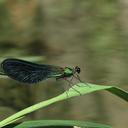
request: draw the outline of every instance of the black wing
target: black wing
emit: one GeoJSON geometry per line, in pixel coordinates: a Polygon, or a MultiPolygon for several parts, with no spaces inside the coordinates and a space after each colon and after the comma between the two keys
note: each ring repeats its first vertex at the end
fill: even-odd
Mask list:
{"type": "Polygon", "coordinates": [[[32,84],[32,83],[36,83],[40,81],[44,80],[48,78],[59,76],[61,76],[63,72],[63,69],[58,66],[46,65],[43,64],[41,65],[26,61],[18,59],[7,59],[3,61],[1,65],[3,69],[5,74],[13,79],[14,79],[20,82],[32,84]]]}

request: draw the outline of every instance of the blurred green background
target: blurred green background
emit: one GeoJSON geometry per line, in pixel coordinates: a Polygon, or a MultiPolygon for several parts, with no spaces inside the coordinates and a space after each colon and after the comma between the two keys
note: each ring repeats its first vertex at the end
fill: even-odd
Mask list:
{"type": "MultiPolygon", "coordinates": [[[[127,74],[128,70],[128,2],[125,0],[72,0],[0,0],[0,62],[5,58],[12,57],[41,56],[37,63],[45,63],[62,66],[68,66],[73,67],[77,65],[80,66],[82,71],[80,76],[82,80],[93,83],[107,85],[114,85],[122,88],[128,91],[128,78],[127,74]]],[[[125,128],[128,124],[128,108],[127,103],[115,96],[105,91],[102,91],[71,99],[67,101],[60,102],[30,114],[27,119],[72,119],[89,121],[109,124],[116,128],[125,128]]],[[[64,81],[57,81],[53,79],[47,80],[35,85],[35,86],[19,83],[11,79],[0,78],[0,118],[1,120],[18,111],[29,106],[60,94],[64,91],[64,87],[67,83],[64,81]]]]}

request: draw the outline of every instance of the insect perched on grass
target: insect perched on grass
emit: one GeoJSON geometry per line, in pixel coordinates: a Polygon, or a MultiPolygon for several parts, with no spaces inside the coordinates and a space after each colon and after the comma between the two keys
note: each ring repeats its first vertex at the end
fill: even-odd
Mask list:
{"type": "Polygon", "coordinates": [[[49,78],[55,78],[57,80],[62,78],[66,80],[71,84],[71,81],[66,78],[72,77],[72,78],[74,77],[80,81],[81,83],[81,81],[78,74],[80,73],[80,69],[77,65],[75,68],[64,67],[64,68],[57,66],[50,65],[44,64],[37,64],[30,62],[18,59],[15,59],[11,58],[9,59],[5,59],[1,64],[1,66],[5,75],[9,76],[11,78],[20,82],[31,84],[33,84],[49,78]]]}

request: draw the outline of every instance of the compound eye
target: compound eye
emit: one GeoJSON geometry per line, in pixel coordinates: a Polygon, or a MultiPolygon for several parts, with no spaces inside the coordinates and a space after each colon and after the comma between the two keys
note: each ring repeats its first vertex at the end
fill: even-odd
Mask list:
{"type": "Polygon", "coordinates": [[[77,65],[75,68],[75,71],[79,74],[81,71],[79,67],[77,65]]]}

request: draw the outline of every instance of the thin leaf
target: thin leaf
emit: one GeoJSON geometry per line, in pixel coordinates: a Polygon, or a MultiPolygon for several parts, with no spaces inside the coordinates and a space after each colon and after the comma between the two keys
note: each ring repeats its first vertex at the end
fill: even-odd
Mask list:
{"type": "Polygon", "coordinates": [[[116,87],[113,87],[106,90],[114,94],[127,101],[128,101],[128,92],[125,91],[121,89],[116,87]]]}
{"type": "Polygon", "coordinates": [[[75,85],[67,91],[58,96],[55,97],[45,101],[43,101],[27,108],[22,110],[23,111],[20,111],[13,115],[0,122],[0,127],[4,126],[10,123],[15,122],[15,119],[19,118],[26,115],[39,109],[47,106],[56,102],[71,98],[72,97],[80,96],[80,94],[82,95],[97,91],[102,90],[106,90],[120,97],[126,101],[128,101],[128,92],[122,90],[118,88],[111,86],[103,86],[87,83],[89,84],[80,83],[76,85],[75,85]],[[88,85],[90,86],[87,86],[88,85]]]}
{"type": "Polygon", "coordinates": [[[11,121],[5,124],[7,125],[12,123],[17,121],[18,120],[22,119],[23,118],[25,117],[23,116],[17,118],[13,120],[12,121],[11,123],[11,121]]]}
{"type": "Polygon", "coordinates": [[[90,128],[112,128],[112,127],[107,125],[96,123],[88,122],[73,120],[39,120],[35,121],[28,121],[21,123],[23,124],[18,124],[20,125],[13,127],[16,128],[35,128],[47,126],[76,126],[90,128]]]}

